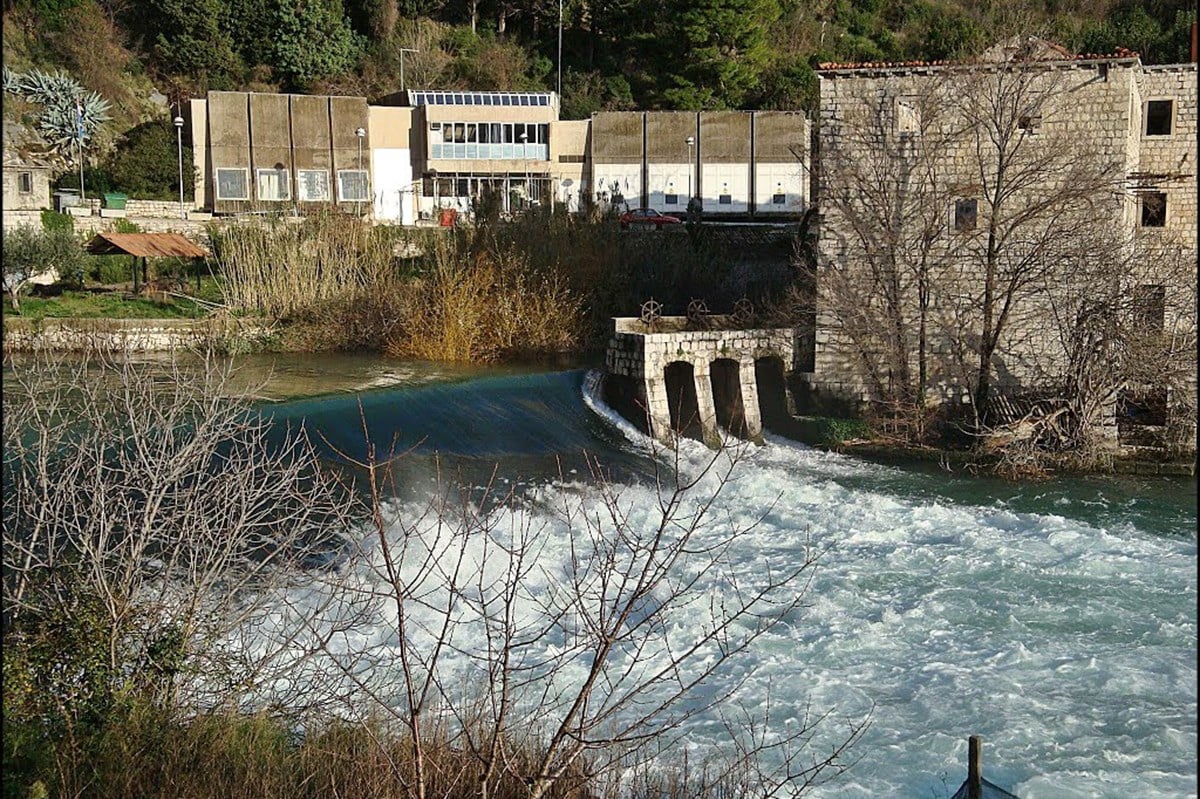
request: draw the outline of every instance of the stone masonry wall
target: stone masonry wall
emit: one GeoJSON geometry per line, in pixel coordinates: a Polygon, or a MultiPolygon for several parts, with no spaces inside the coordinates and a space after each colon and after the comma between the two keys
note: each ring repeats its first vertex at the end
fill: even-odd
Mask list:
{"type": "Polygon", "coordinates": [[[791,329],[720,329],[688,330],[686,317],[663,317],[650,328],[637,319],[616,319],[606,356],[607,371],[621,379],[640,381],[651,433],[661,441],[670,442],[673,437],[669,398],[666,383],[666,369],[669,364],[683,362],[691,364],[700,425],[706,442],[711,446],[719,446],[720,434],[717,424],[717,402],[731,399],[714,396],[711,370],[715,361],[726,360],[736,362],[745,435],[752,440],[761,441],[762,428],[755,364],[758,358],[777,357],[783,361],[785,373],[793,370],[795,332],[791,329]]]}
{"type": "MultiPolygon", "coordinates": [[[[1028,134],[1030,147],[1049,147],[1056,141],[1072,154],[1084,154],[1098,165],[1113,166],[1116,175],[1173,169],[1189,175],[1171,195],[1168,233],[1187,227],[1195,243],[1196,194],[1195,161],[1196,111],[1195,66],[1144,68],[1135,62],[1057,64],[1050,68],[1038,67],[1031,79],[1048,98],[1028,134]],[[1177,97],[1174,135],[1157,141],[1144,135],[1144,99],[1165,95],[1177,97]]],[[[852,121],[872,113],[883,135],[896,135],[910,111],[909,98],[938,99],[939,125],[964,125],[959,109],[963,96],[980,77],[962,68],[924,67],[909,69],[869,69],[821,74],[819,134],[823,160],[818,195],[822,213],[819,244],[820,271],[862,269],[852,220],[841,216],[836,198],[848,208],[858,201],[844,180],[834,173],[828,154],[837,146],[868,159],[870,147],[879,147],[878,131],[855,130],[852,121]]],[[[954,137],[931,162],[945,202],[947,232],[937,253],[956,266],[946,273],[961,276],[945,284],[960,298],[982,290],[982,273],[977,270],[978,259],[958,259],[954,253],[982,246],[982,230],[962,234],[953,230],[954,197],[979,199],[979,220],[984,220],[984,199],[972,135],[954,137]]],[[[1030,297],[1016,311],[995,358],[998,387],[1024,389],[1055,370],[1062,349],[1053,326],[1047,322],[1051,297],[1030,297]]],[[[866,400],[870,393],[860,363],[862,357],[824,301],[818,301],[814,387],[849,399],[866,400]]],[[[957,371],[951,349],[963,330],[977,328],[979,324],[948,313],[950,309],[935,296],[930,311],[931,382],[943,399],[965,400],[968,372],[957,371]]],[[[1089,209],[1087,217],[1070,220],[1103,229],[1130,230],[1141,215],[1132,198],[1089,209]]],[[[1061,175],[1050,169],[1035,190],[1050,188],[1061,175]]],[[[1065,273],[1060,284],[1075,293],[1081,289],[1065,273]]],[[[908,323],[915,329],[915,299],[906,309],[908,323]]]]}

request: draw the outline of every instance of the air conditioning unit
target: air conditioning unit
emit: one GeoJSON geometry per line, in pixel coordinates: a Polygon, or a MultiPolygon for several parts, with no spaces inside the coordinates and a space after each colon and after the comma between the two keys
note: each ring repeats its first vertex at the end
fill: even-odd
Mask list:
{"type": "Polygon", "coordinates": [[[437,131],[441,130],[442,124],[439,122],[429,122],[429,129],[432,130],[437,131]]]}

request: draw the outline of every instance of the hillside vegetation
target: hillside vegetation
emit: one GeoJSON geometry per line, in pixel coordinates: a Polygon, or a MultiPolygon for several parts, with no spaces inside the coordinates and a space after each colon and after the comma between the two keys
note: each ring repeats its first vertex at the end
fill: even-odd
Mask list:
{"type": "MultiPolygon", "coordinates": [[[[216,89],[352,93],[377,99],[400,90],[401,47],[419,51],[405,53],[405,83],[410,87],[534,90],[555,89],[558,81],[558,5],[551,0],[306,0],[7,0],[4,12],[4,63],[11,69],[62,68],[114,104],[114,128],[121,132],[154,115],[150,82],[172,101],[216,89]]],[[[810,108],[815,100],[813,66],[822,61],[941,59],[968,56],[1003,36],[1017,32],[1042,34],[1081,52],[1110,52],[1119,45],[1139,52],[1150,63],[1186,61],[1194,6],[1184,0],[1056,0],[969,3],[957,0],[669,0],[649,6],[635,0],[564,0],[562,26],[563,116],[580,118],[600,109],[810,108]]]]}

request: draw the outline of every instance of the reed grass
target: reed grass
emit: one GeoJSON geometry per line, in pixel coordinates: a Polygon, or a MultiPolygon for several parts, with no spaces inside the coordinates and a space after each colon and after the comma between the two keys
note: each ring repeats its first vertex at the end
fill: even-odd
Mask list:
{"type": "Polygon", "coordinates": [[[689,238],[668,234],[627,236],[614,220],[546,211],[504,222],[492,221],[457,231],[406,231],[372,226],[346,215],[322,214],[301,221],[274,219],[212,231],[214,258],[222,273],[227,305],[288,323],[283,348],[302,350],[378,350],[402,358],[481,363],[570,351],[594,351],[604,348],[613,316],[638,316],[642,302],[652,298],[664,304],[666,313],[683,313],[692,298],[705,298],[714,313],[737,298],[721,295],[730,269],[728,254],[693,246],[689,238]]]}
{"type": "Polygon", "coordinates": [[[321,213],[296,222],[280,217],[213,230],[211,234],[214,258],[224,277],[225,302],[230,306],[283,320],[313,306],[336,300],[363,290],[383,291],[398,285],[399,277],[394,261],[397,244],[395,234],[384,228],[375,228],[356,218],[334,213],[321,213]]]}
{"type": "MultiPolygon", "coordinates": [[[[185,716],[181,710],[134,702],[125,710],[75,738],[51,738],[38,732],[35,724],[16,724],[5,718],[5,797],[97,796],[145,799],[168,796],[178,799],[276,798],[285,799],[405,799],[413,795],[412,742],[403,733],[378,720],[348,721],[329,716],[307,720],[304,734],[298,733],[297,720],[272,715],[218,711],[185,716]]],[[[479,759],[449,738],[423,741],[423,752],[432,768],[428,794],[448,799],[479,798],[479,759]]],[[[711,779],[702,769],[687,768],[685,756],[680,767],[657,772],[635,767],[623,795],[660,799],[717,797],[729,787],[711,779]]],[[[519,745],[509,750],[506,769],[490,778],[487,795],[493,799],[526,799],[529,790],[521,775],[536,761],[533,745],[519,745]]],[[[587,762],[579,761],[550,790],[549,799],[606,799],[617,795],[616,786],[589,777],[587,762]]]]}
{"type": "Polygon", "coordinates": [[[578,341],[581,302],[555,271],[540,273],[530,267],[528,256],[512,249],[471,251],[462,237],[439,241],[429,254],[426,271],[408,283],[404,295],[404,321],[387,343],[385,351],[398,357],[461,362],[492,362],[506,357],[570,350],[578,341]]]}

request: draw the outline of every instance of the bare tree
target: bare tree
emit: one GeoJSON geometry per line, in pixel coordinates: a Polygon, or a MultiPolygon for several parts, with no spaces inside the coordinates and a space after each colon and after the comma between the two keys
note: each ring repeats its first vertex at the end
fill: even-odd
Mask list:
{"type": "Polygon", "coordinates": [[[302,569],[323,563],[353,523],[343,489],[321,472],[315,452],[298,433],[271,432],[269,419],[252,409],[243,392],[230,395],[228,368],[206,358],[192,365],[67,359],[36,355],[15,361],[4,391],[4,598],[6,643],[56,644],[48,630],[74,630],[76,649],[50,650],[36,668],[43,698],[59,695],[59,719],[70,728],[78,716],[121,696],[140,696],[170,707],[237,703],[245,688],[274,677],[263,672],[272,662],[285,670],[295,665],[272,658],[269,650],[230,647],[232,632],[263,622],[281,586],[293,584],[302,569]]]}
{"type": "Polygon", "coordinates": [[[878,77],[832,78],[824,89],[832,107],[823,130],[823,252],[820,272],[822,311],[843,354],[852,357],[868,394],[878,401],[918,401],[934,385],[972,411],[971,429],[982,435],[995,425],[988,417],[998,379],[1007,389],[1063,391],[1089,382],[1081,373],[1068,382],[1064,371],[1101,320],[1108,300],[1092,302],[1089,312],[1076,300],[1089,295],[1109,297],[1123,285],[1113,264],[1131,264],[1129,239],[1116,234],[1131,227],[1121,162],[1124,152],[1100,135],[1080,135],[1071,118],[1075,91],[1089,74],[1066,72],[1028,61],[1003,61],[878,77]],[[1059,334],[1084,337],[1068,344],[1059,334]],[[1038,386],[1050,374],[1054,383],[1038,386]]]}
{"type": "MultiPolygon", "coordinates": [[[[387,492],[372,487],[372,536],[350,568],[328,578],[347,608],[326,619],[303,614],[310,622],[308,645],[324,649],[330,666],[355,685],[357,704],[345,712],[389,714],[405,732],[411,753],[398,775],[412,796],[446,795],[452,785],[460,795],[495,796],[516,785],[531,799],[557,795],[585,775],[591,791],[618,778],[618,773],[676,745],[688,719],[710,706],[734,701],[750,677],[724,674],[736,664],[741,669],[752,645],[799,610],[818,555],[812,548],[789,563],[763,563],[752,578],[731,565],[752,529],[713,519],[712,503],[740,458],[727,452],[692,477],[660,481],[653,489],[656,506],[649,510],[594,469],[594,488],[559,492],[554,502],[502,493],[463,498],[441,489],[421,511],[381,501],[387,492]],[[387,647],[367,646],[386,625],[387,647]],[[701,621],[700,631],[688,630],[685,620],[701,621]],[[359,625],[378,631],[367,638],[359,625]]],[[[713,767],[725,784],[740,778],[747,792],[767,796],[816,783],[847,767],[846,750],[863,732],[860,720],[828,747],[807,747],[824,716],[806,716],[802,725],[782,731],[767,719],[737,718],[736,750],[723,766],[713,767]]],[[[369,450],[362,467],[371,486],[387,485],[391,464],[369,450]]]]}
{"type": "Polygon", "coordinates": [[[948,113],[952,89],[942,82],[912,81],[901,93],[879,92],[869,85],[851,86],[838,99],[843,111],[824,138],[821,207],[828,230],[826,253],[819,280],[821,306],[850,345],[871,394],[885,404],[900,408],[923,408],[929,384],[930,307],[934,289],[952,262],[946,211],[951,177],[943,160],[947,147],[962,134],[961,123],[948,113]]]}
{"type": "MultiPolygon", "coordinates": [[[[1060,104],[1068,89],[1060,74],[1025,64],[977,71],[964,80],[961,103],[979,195],[979,235],[964,236],[962,250],[967,280],[979,282],[976,290],[967,289],[958,299],[968,301],[976,313],[971,333],[976,342],[977,362],[972,374],[973,404],[978,422],[986,414],[994,376],[994,356],[1015,316],[1030,298],[1045,293],[1064,252],[1087,247],[1099,219],[1120,219],[1124,175],[1118,162],[1068,134],[1055,115],[1067,113],[1060,104]]],[[[1090,282],[1085,274],[1076,276],[1084,283],[1090,282]]]]}

